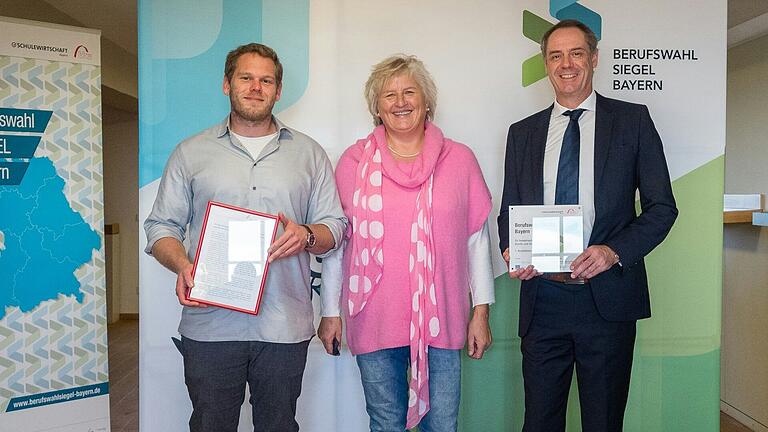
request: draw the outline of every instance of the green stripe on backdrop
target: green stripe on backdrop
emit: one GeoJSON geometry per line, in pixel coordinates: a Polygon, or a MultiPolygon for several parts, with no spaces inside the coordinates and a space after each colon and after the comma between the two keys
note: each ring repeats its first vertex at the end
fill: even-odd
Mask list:
{"type": "MultiPolygon", "coordinates": [[[[720,319],[722,276],[722,205],[724,160],[721,156],[676,180],[673,186],[680,214],[672,231],[664,243],[646,258],[651,289],[653,318],[639,322],[631,389],[625,421],[625,432],[715,432],[719,430],[719,405],[720,319]]],[[[463,357],[462,400],[460,418],[460,431],[521,431],[523,415],[523,392],[521,372],[520,340],[517,335],[520,284],[503,275],[496,279],[496,303],[493,307],[491,321],[495,344],[482,361],[476,361],[463,357]]],[[[581,431],[577,396],[574,385],[570,396],[567,431],[581,431]]]]}

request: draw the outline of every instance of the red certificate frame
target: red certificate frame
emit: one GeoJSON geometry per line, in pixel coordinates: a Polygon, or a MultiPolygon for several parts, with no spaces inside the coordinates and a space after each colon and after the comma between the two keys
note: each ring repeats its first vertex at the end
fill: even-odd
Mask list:
{"type": "MultiPolygon", "coordinates": [[[[242,312],[254,315],[258,314],[268,273],[269,263],[267,259],[266,250],[270,244],[274,242],[279,222],[278,216],[260,212],[214,201],[209,201],[207,207],[193,266],[192,273],[195,286],[186,290],[186,299],[200,303],[242,312]],[[264,264],[260,278],[257,297],[253,309],[244,307],[237,297],[241,294],[243,290],[222,288],[221,286],[234,286],[232,282],[233,278],[228,268],[233,263],[228,260],[222,263],[214,260],[214,264],[206,267],[198,273],[202,265],[201,256],[207,257],[213,255],[221,254],[221,248],[222,236],[228,236],[228,240],[232,240],[232,234],[228,230],[236,228],[229,222],[253,222],[253,216],[267,220],[273,220],[273,226],[265,248],[263,244],[259,254],[264,264]],[[217,213],[217,217],[221,217],[225,214],[233,218],[227,221],[226,227],[219,222],[209,225],[212,210],[217,213]],[[207,241],[206,233],[214,230],[218,232],[207,237],[212,240],[207,241]],[[225,295],[232,295],[232,299],[227,299],[225,295]],[[217,270],[209,272],[209,267],[217,270]],[[230,304],[222,300],[231,300],[230,304]],[[209,253],[209,249],[216,251],[209,253]],[[200,275],[201,281],[197,280],[200,275]]],[[[226,254],[232,254],[231,246],[226,242],[226,254]]],[[[265,241],[268,230],[263,235],[265,241]]]]}

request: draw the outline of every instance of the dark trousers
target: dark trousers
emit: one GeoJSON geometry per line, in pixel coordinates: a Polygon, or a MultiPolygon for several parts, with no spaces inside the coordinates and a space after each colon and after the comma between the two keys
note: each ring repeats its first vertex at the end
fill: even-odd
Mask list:
{"type": "Polygon", "coordinates": [[[309,341],[291,344],[282,344],[250,341],[200,342],[182,337],[182,352],[184,360],[185,380],[193,408],[189,424],[191,432],[237,432],[240,410],[245,394],[245,385],[247,381],[251,394],[250,401],[252,408],[254,432],[284,432],[299,431],[299,426],[295,419],[296,401],[300,394],[309,341]]]}
{"type": "Polygon", "coordinates": [[[597,311],[589,285],[567,285],[542,279],[538,286],[533,318],[527,334],[522,338],[523,370],[525,393],[525,411],[524,432],[557,432],[565,430],[566,409],[574,365],[576,369],[581,410],[582,428],[583,432],[618,432],[622,430],[624,413],[628,395],[636,328],[636,321],[610,322],[604,320],[597,311]]]}

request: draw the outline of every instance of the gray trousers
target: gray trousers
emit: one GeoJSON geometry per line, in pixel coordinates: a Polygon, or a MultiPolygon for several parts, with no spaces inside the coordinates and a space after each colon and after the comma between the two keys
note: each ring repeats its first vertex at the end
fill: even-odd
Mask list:
{"type": "Polygon", "coordinates": [[[189,424],[190,432],[236,432],[238,428],[240,408],[244,400],[246,381],[250,389],[254,432],[290,432],[300,430],[295,418],[296,401],[300,394],[309,341],[287,344],[247,341],[201,342],[182,337],[181,347],[184,363],[185,380],[193,408],[189,424]]]}

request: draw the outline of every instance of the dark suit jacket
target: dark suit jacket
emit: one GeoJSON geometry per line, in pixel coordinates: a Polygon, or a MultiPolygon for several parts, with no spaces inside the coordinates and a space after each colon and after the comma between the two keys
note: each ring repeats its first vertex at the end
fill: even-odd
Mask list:
{"type": "MultiPolygon", "coordinates": [[[[600,315],[608,321],[627,321],[650,317],[650,306],[646,272],[643,258],[666,237],[676,218],[677,212],[662,144],[646,106],[603,97],[597,93],[596,108],[594,156],[594,191],[595,221],[588,245],[605,244],[619,255],[621,262],[590,280],[593,297],[600,315]],[[636,193],[639,189],[642,212],[638,217],[635,208],[636,193]]],[[[543,204],[543,172],[544,154],[552,106],[510,126],[507,139],[504,187],[500,214],[498,219],[501,252],[508,248],[508,206],[513,205],[532,205],[543,204]]],[[[524,337],[532,318],[540,277],[521,282],[519,335],[524,337]]]]}

